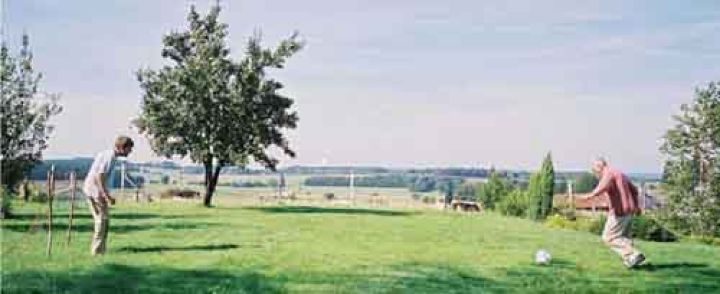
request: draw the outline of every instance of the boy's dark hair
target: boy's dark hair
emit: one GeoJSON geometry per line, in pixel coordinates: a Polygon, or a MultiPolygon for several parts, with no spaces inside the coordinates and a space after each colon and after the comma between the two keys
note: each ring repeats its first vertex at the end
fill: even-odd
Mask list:
{"type": "Polygon", "coordinates": [[[133,147],[134,145],[134,143],[132,139],[126,136],[118,136],[115,141],[115,147],[120,147],[124,148],[133,147]]]}

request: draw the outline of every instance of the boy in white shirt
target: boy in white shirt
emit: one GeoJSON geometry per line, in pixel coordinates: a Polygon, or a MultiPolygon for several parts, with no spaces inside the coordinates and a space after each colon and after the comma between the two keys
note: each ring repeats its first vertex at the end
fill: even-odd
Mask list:
{"type": "Polygon", "coordinates": [[[89,171],[85,179],[83,190],[87,196],[89,207],[94,219],[94,233],[91,245],[91,255],[103,254],[106,249],[109,221],[109,217],[108,204],[115,204],[115,199],[110,194],[107,184],[111,177],[116,157],[127,157],[132,151],[134,144],[131,138],[124,136],[119,136],[115,141],[114,149],[103,151],[97,154],[89,171]]]}

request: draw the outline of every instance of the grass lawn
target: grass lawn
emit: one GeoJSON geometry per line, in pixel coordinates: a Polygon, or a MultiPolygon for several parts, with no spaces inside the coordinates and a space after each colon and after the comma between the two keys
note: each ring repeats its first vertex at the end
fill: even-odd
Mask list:
{"type": "Polygon", "coordinates": [[[85,206],[78,209],[71,246],[65,244],[68,209],[61,204],[56,210],[54,247],[53,256],[49,259],[45,256],[46,236],[42,218],[37,217],[45,208],[37,204],[15,203],[14,209],[19,219],[2,221],[2,293],[274,293],[295,292],[418,293],[519,292],[523,293],[650,292],[689,293],[720,292],[720,247],[688,243],[662,243],[640,242],[639,247],[648,255],[649,265],[637,270],[625,270],[616,255],[600,243],[599,237],[588,233],[553,229],[526,220],[503,217],[495,214],[469,215],[429,210],[393,210],[305,206],[239,206],[222,195],[216,199],[217,207],[207,209],[194,204],[168,201],[148,204],[120,203],[112,208],[110,242],[108,255],[92,258],[89,254],[89,241],[92,230],[92,220],[85,206]],[[537,266],[532,263],[534,251],[543,248],[549,250],[554,258],[551,266],[537,266]]]}

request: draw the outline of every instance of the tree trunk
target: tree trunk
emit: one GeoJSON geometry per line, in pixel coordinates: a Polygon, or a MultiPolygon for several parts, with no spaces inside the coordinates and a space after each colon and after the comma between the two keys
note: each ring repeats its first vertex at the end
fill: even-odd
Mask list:
{"type": "Polygon", "coordinates": [[[204,206],[209,207],[211,206],[212,197],[216,188],[220,172],[223,166],[222,162],[215,166],[215,169],[213,173],[213,164],[206,162],[205,165],[205,182],[206,190],[204,200],[204,206]]]}
{"type": "Polygon", "coordinates": [[[21,188],[21,192],[23,199],[25,203],[29,202],[30,191],[29,190],[29,182],[27,178],[25,178],[22,182],[21,188]]]}
{"type": "Polygon", "coordinates": [[[206,189],[204,197],[204,206],[208,207],[211,205],[211,201],[212,195],[214,191],[214,186],[211,187],[212,171],[212,161],[208,160],[206,160],[204,164],[205,168],[205,173],[204,184],[206,189]]]}

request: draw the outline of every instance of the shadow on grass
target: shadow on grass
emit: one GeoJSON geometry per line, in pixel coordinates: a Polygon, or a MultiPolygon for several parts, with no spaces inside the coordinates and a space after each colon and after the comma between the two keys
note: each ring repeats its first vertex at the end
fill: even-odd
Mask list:
{"type": "Polygon", "coordinates": [[[417,214],[417,212],[402,211],[356,208],[332,208],[309,206],[273,206],[271,207],[249,207],[244,209],[255,210],[270,213],[287,213],[310,214],[347,214],[368,215],[391,216],[405,216],[417,214]]]}
{"type": "MultiPolygon", "coordinates": [[[[165,246],[137,247],[124,247],[116,250],[120,252],[141,253],[157,252],[172,251],[204,251],[223,250],[236,249],[242,247],[235,244],[218,244],[216,245],[203,245],[181,246],[177,247],[165,246]]],[[[242,246],[245,247],[260,247],[258,246],[242,246]]]]}
{"type": "MultiPolygon", "coordinates": [[[[172,219],[189,218],[189,216],[181,215],[165,215],[145,213],[114,213],[110,212],[111,219],[135,220],[139,220],[159,218],[164,219],[172,219]]],[[[10,221],[15,220],[21,221],[24,220],[43,220],[47,219],[47,215],[43,213],[40,214],[36,213],[21,213],[17,214],[14,214],[10,221]]],[[[73,219],[92,219],[92,215],[89,214],[85,208],[79,208],[80,212],[76,211],[73,215],[73,219]]],[[[69,213],[64,212],[62,213],[53,213],[53,219],[69,219],[69,213]]]]}
{"type": "Polygon", "coordinates": [[[343,277],[343,279],[350,281],[344,290],[351,290],[360,293],[375,293],[379,292],[402,293],[481,293],[508,292],[507,288],[496,280],[484,277],[474,272],[445,265],[440,265],[411,263],[411,264],[398,265],[389,267],[386,274],[378,274],[343,277]]]}
{"type": "MultiPolygon", "coordinates": [[[[71,270],[60,272],[42,272],[34,271],[4,274],[3,293],[227,293],[279,293],[288,291],[314,293],[321,292],[388,293],[588,293],[646,292],[651,293],[714,293],[720,291],[720,282],[716,279],[720,271],[705,265],[693,265],[673,264],[655,272],[630,271],[613,274],[600,274],[595,271],[581,268],[569,262],[562,262],[547,266],[516,266],[505,269],[488,268],[492,273],[492,278],[484,276],[475,270],[448,265],[415,263],[386,266],[370,266],[343,272],[319,272],[301,268],[273,273],[272,277],[251,269],[239,269],[230,271],[208,270],[180,270],[163,267],[142,268],[115,264],[106,264],[90,272],[79,272],[71,270]]],[[[617,271],[626,271],[619,266],[617,271]]]]}
{"type": "Polygon", "coordinates": [[[88,272],[76,272],[70,271],[64,272],[32,271],[8,274],[3,277],[2,293],[280,293],[284,292],[280,281],[270,279],[263,274],[250,270],[235,271],[231,273],[217,270],[181,270],[163,267],[137,267],[112,263],[103,265],[88,272]]]}
{"type": "Polygon", "coordinates": [[[637,270],[647,271],[651,272],[661,270],[693,269],[700,268],[707,268],[708,266],[707,264],[689,263],[677,263],[655,264],[648,262],[638,267],[637,270]]]}
{"type": "MultiPolygon", "coordinates": [[[[493,269],[492,277],[484,276],[477,271],[448,265],[424,264],[415,263],[392,266],[378,270],[383,274],[350,275],[346,276],[329,274],[323,277],[319,275],[297,281],[302,284],[341,285],[340,292],[349,291],[362,293],[379,292],[424,293],[603,293],[634,292],[661,293],[716,293],[720,291],[720,270],[704,264],[693,264],[683,263],[658,265],[662,270],[654,272],[629,271],[619,266],[617,274],[600,274],[596,271],[578,267],[575,263],[564,260],[554,260],[550,266],[540,266],[532,264],[516,266],[505,269],[493,269]]],[[[289,283],[297,282],[290,278],[289,283]]]]}
{"type": "MultiPolygon", "coordinates": [[[[114,224],[111,217],[110,224],[110,233],[125,233],[148,230],[182,230],[204,229],[218,225],[213,223],[178,223],[156,224],[114,224]]],[[[2,229],[11,231],[24,233],[43,232],[47,231],[47,225],[44,221],[39,223],[2,223],[2,229]]],[[[90,222],[83,222],[85,223],[73,224],[73,232],[94,232],[94,224],[90,222]]],[[[62,232],[66,231],[68,227],[66,223],[53,223],[52,228],[53,232],[62,232]]]]}
{"type": "Polygon", "coordinates": [[[61,272],[41,271],[31,271],[5,274],[2,293],[237,293],[286,293],[291,286],[295,292],[317,293],[324,292],[373,293],[379,292],[406,293],[471,293],[492,288],[493,281],[459,270],[447,267],[418,266],[406,267],[401,274],[355,274],[321,273],[304,271],[293,273],[282,272],[271,276],[249,269],[243,269],[230,271],[210,270],[181,270],[164,267],[136,267],[118,264],[106,264],[88,272],[65,271],[61,272]]]}
{"type": "Polygon", "coordinates": [[[711,268],[706,264],[690,263],[680,262],[682,263],[665,263],[657,264],[649,263],[642,265],[635,270],[640,271],[644,271],[652,273],[656,272],[666,274],[672,274],[672,276],[683,276],[688,275],[699,282],[704,281],[713,280],[715,283],[713,290],[720,291],[720,270],[711,268]]]}
{"type": "Polygon", "coordinates": [[[530,265],[508,269],[505,274],[504,284],[509,288],[533,289],[534,292],[550,292],[597,293],[637,292],[660,293],[697,293],[716,292],[720,291],[720,270],[710,267],[706,264],[678,263],[647,265],[637,270],[628,270],[618,265],[617,271],[618,275],[600,275],[595,272],[580,268],[570,263],[565,262],[558,266],[553,260],[553,266],[538,266],[530,265]]]}

